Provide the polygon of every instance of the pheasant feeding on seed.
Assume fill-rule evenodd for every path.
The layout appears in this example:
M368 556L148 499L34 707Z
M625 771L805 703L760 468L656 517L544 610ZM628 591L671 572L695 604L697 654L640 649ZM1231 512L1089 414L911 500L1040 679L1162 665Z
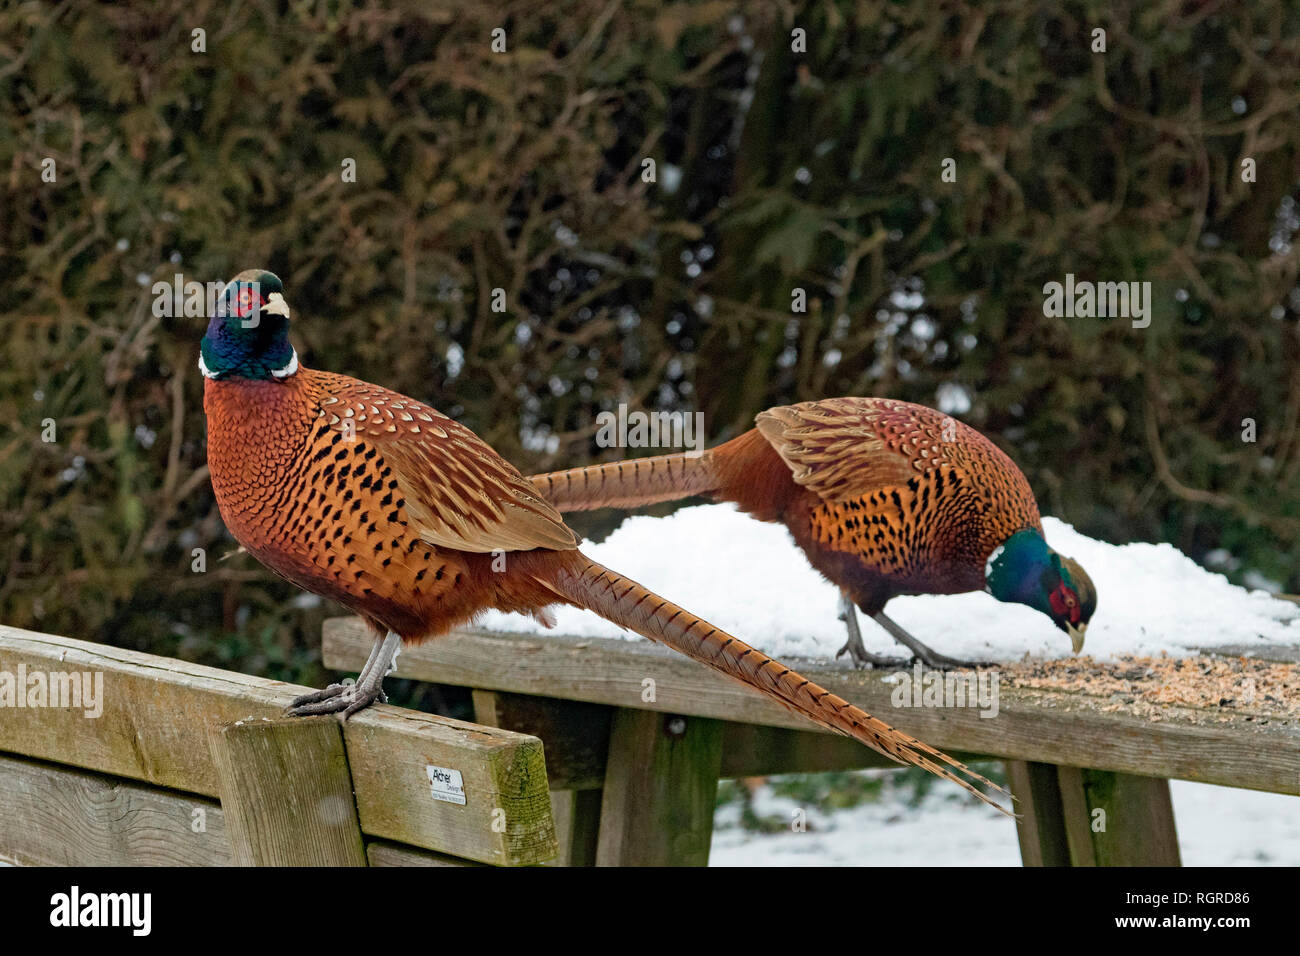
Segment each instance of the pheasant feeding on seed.
M1000 790L960 763L860 710L736 639L580 553L575 535L526 478L465 427L418 401L357 379L303 367L287 337L290 313L281 281L268 271L241 272L226 287L202 342L199 366L205 378L204 406L208 424L208 465L218 506L231 533L259 561L300 587L337 601L363 617L375 634L374 648L354 685L337 684L293 701L290 715L341 713L344 719L383 697L382 684L403 641L416 642L442 635L488 608L534 615L545 622L550 604L569 604L595 613L735 678L827 729L845 734L900 762L921 766L998 806L961 776Z
M889 399L848 397L774 407L758 414L755 428L701 455L675 454L598 465L532 476L536 488L561 511L634 507L698 495L734 503L757 519L784 523L812 565L841 590L841 611L849 640L836 656L848 652L857 664L894 665L901 662L867 653L862 643L854 608L860 608L921 660L934 667L966 664L931 650L883 613L886 603L897 595L944 594L986 590L999 600L1024 604L1048 615L1079 652L1096 605L1096 591L1080 564L1055 552L1044 539L1038 508L1026 478L1010 458L979 432L931 408Z

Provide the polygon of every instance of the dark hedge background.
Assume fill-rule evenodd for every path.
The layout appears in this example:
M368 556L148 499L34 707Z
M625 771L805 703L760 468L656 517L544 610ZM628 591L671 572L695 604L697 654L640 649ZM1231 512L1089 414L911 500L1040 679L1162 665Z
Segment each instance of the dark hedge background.
M587 2L427 5L162 1L148 4L18 3L0 9L0 428L0 622L311 681L324 607L263 571L226 536L207 481L197 351L203 320L153 318L151 284L177 273L205 282L260 264L284 278L304 362L386 383L460 417L526 471L595 460L595 413L616 406L703 410L712 441L736 434L768 405L831 395L880 394L951 407L1004 445L1029 475L1044 509L1110 541L1165 539L1241 580L1251 572L1300 591L1300 313L1297 184L1300 158L1300 14L1295 3L934 3ZM1044 318L1042 286L1069 273L1096 281L1152 280L1161 303L1149 329L1122 320ZM792 288L807 289L808 314L791 315ZM207 573L190 571L193 547L208 549ZM1107 53L1090 51L1092 27L1107 29ZM807 29L807 53L791 52L791 28ZM508 53L490 52L494 27L507 29ZM193 28L206 29L207 53L190 52ZM508 312L490 311L494 287L506 289ZM345 157L357 160L357 183L340 181ZM943 158L956 159L957 182L940 181ZM1258 442L1242 442L1242 419L1257 421ZM1242 158L1256 160L1257 182L1241 181ZM657 182L641 182L644 157L657 161ZM44 158L56 160L57 183L41 182ZM54 419L58 442L42 442L43 420ZM610 526L600 517L575 523L589 533Z

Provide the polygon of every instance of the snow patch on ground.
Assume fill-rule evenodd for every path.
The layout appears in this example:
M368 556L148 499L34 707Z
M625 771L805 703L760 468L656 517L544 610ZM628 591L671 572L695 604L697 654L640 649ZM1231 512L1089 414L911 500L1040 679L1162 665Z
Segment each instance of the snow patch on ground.
M684 508L667 517L631 516L602 543L583 545L584 553L775 657L830 657L844 644L844 626L837 618L838 591L813 570L782 526L756 521L725 504ZM1189 654L1193 648L1228 645L1300 644L1300 607L1265 593L1234 586L1224 576L1204 569L1168 543L1115 545L1087 538L1062 521L1049 517L1042 520L1049 545L1084 566L1098 590L1098 609L1089 628L1084 652L1103 659L1123 654ZM1041 613L978 592L960 595L899 597L887 605L890 616L922 641L947 655L970 658L1065 657L1070 655L1070 640ZM568 607L556 607L557 632L587 637L635 637L593 614ZM543 633L535 620L491 611L477 622L493 630ZM874 622L862 620L863 639L868 650L896 655L898 647Z
M740 807L731 803L717 812L709 862L713 866L1018 866L1020 859L1014 823L992 809L936 789L927 793L918 808L907 804L902 790L888 789L880 801L821 815L810 813L807 832L752 833L736 827ZM1177 781L1170 782L1182 862L1185 866L1300 865L1300 797ZM776 815L789 821L797 802L774 796L765 785L755 793L754 808L761 815Z

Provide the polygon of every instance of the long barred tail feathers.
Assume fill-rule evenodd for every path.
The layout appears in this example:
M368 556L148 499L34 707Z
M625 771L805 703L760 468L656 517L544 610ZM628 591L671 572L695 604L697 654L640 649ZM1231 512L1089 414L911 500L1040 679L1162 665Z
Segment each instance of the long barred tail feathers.
M717 485L711 462L712 452L707 451L696 455L681 453L588 466L530 476L530 480L547 500L562 512L593 510L606 507L634 508L659 502L676 500L713 491Z
M852 738L902 764L917 766L954 783L1006 814L1015 815L975 786L974 782L1009 797L1005 790L953 758L870 715L775 660L617 573L577 553L578 564L562 570L548 583L569 601L650 639L659 642L751 686L785 706L824 727Z

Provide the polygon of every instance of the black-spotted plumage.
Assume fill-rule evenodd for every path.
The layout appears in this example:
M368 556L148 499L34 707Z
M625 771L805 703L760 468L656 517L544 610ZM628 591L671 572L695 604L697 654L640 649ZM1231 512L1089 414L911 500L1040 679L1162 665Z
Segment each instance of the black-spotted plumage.
M886 603L897 595L959 593L987 588L996 598L1026 603L1049 615L1079 649L1095 604L1095 590L1080 566L1045 546L1039 511L1027 480L1010 458L979 432L943 413L915 404L880 398L837 398L772 408L757 415L755 428L699 456L679 454L574 469L531 477L538 490L563 512L611 506L630 507L696 495L734 502L757 519L784 523L811 563L842 591L851 604L878 619L900 640L932 662L956 663L930 651L882 616ZM860 659L868 659L852 624L848 648ZM993 575L993 564L1016 570Z

